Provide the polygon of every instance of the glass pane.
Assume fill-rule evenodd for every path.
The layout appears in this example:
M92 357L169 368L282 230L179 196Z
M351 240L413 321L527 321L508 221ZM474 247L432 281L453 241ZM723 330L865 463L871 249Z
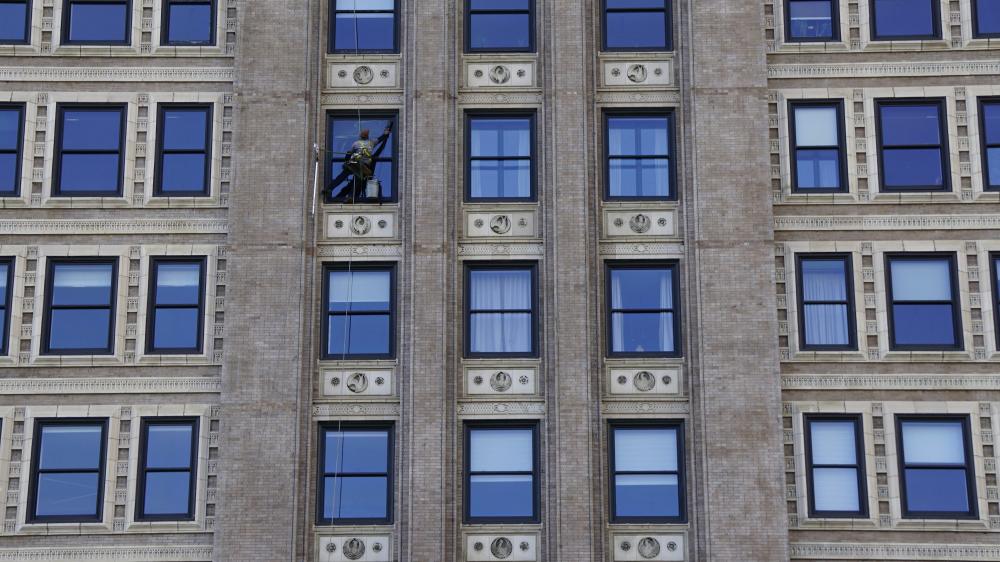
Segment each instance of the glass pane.
M374 144L380 136L384 134L386 128L392 124L393 120L385 117L377 118L364 117L359 121L356 116L352 118L339 118L331 120L330 143L329 150L333 151L333 157L343 159L346 153L350 150L353 143L358 140L360 131L368 129L369 133L369 140ZM385 147L380 155L381 158L389 158L393 153L394 134L390 134L387 138ZM340 166L336 166L337 172Z
M469 516L474 517L531 517L533 513L533 492L532 477L528 475L504 475L500 476L474 475L470 477L469 506Z
M368 473L388 473L388 431L383 430L375 431L369 431L351 430L339 431L327 430L325 434L325 472Z
M1000 148L989 148L987 151L987 170L989 186L994 187L1000 186Z
M673 308L672 297L672 270L665 268L638 269L628 268L626 269L612 269L611 274L611 305L613 309L668 309Z
M63 154L61 159L60 182L58 188L60 192L106 192L110 194L116 193L121 179L118 154Z
M892 285L892 297L894 301L948 301L952 300L951 279L951 261L946 259L902 259L890 261L890 265Z
M189 424L159 424L147 426L147 442L146 446L147 468L187 468L191 466L191 453L193 433L193 427Z
M674 352L673 313L612 313L612 348L614 352L638 353L669 353Z
M27 26L26 21L28 17L27 10L27 2L19 3L6 3L0 4L0 41L7 42L21 42L27 40L26 33Z
M940 117L938 104L928 104L926 105L884 105L880 107L882 138L883 142L886 146L897 145L940 145Z
M63 112L62 145L64 149L92 150L119 150L121 139L122 111L118 109L104 110L76 110L68 109Z
M20 115L20 111L11 109L2 109L0 112L0 149L9 150L17 150L19 143ZM2 8L3 4L0 4L0 8ZM0 9L0 14L2 14L2 9Z
M176 43L209 44L212 40L212 6L208 4L171 4L169 15L169 33L168 42Z
M18 177L20 172L19 167L19 160L16 154L0 154L0 193L10 193L14 191L16 187Z
M391 277L389 271L330 271L329 307L331 311L388 311L390 307L390 287Z
M507 161L475 160L471 163L471 175L470 180L472 198L527 198L531 196L531 162L526 160Z
M635 429L614 429L614 467L617 472L630 471L636 472L647 471L678 471L677 444L677 429Z
M532 349L531 313L471 313L470 318L470 351L474 353L530 353Z
M388 313L377 315L331 316L329 322L329 334L328 355L357 354L388 354L390 350L390 321Z
M533 431L529 429L475 429L470 431L470 472L506 472L531 471L533 467Z
M155 300L158 305L171 304L186 304L197 305L200 299L201 263L177 263L161 262L156 265L156 289Z
M112 264L54 264L53 269L53 278L52 282L53 290L52 305L110 305L113 268Z
M942 154L940 149L883 149L884 182L887 187L917 187L938 188L944 185L943 177Z
M803 259L800 263L803 287L803 298L807 301L842 301L847 299L846 262L840 259L811 259Z
M0 262L0 308L7 306L7 285L9 276L10 268L9 264ZM2 322L0 322L0 326L4 326Z
M919 304L915 305L893 305L894 342L898 345L932 345L951 346L957 343L953 326L952 305L932 305Z
M470 271L470 300L471 310L527 310L532 308L532 276L531 271L526 269L512 270L500 270L485 269Z
M335 18L334 43L334 49L338 51L387 51L395 49L395 38L394 15L390 13L360 13L355 16L353 13L338 13Z
M813 464L838 464L842 465L857 464L856 451L857 447L855 431L855 423L851 421L813 421L809 423Z
M909 511L924 512L945 512L966 513L970 511L966 474L965 469L908 469L905 471L907 507Z
M668 134L669 118L665 116L631 116L629 117L612 117L608 119L608 128L609 140L608 153L612 156L669 156L668 143Z
M610 159L609 164L609 194L613 197L669 197L671 193L670 186L669 159Z
M388 479L384 476L368 477L349 476L337 478L329 477L325 478L324 499L324 516L328 518L343 518L347 519L358 518L386 518Z
M528 49L530 42L530 19L528 14L486 14L481 13L469 15L470 24L469 38L471 49Z
M803 147L822 147L839 146L838 125L838 112L836 107L795 107L794 112L795 124L796 146ZM800 3L792 3L793 7Z
M796 189L837 189L841 188L839 149L797 149L796 154Z
M834 345L843 346L850 344L848 310L847 305L829 304L830 305L806 304L804 308L805 345Z
M973 0L976 2L977 20L977 32L980 34L996 34L1000 33L1000 0Z
M962 422L956 421L920 421L920 422L902 422L904 461L908 464L924 463L931 464L965 464L965 448Z
M875 0L875 25L878 37L932 36L934 32L934 16L933 11L935 2L931 0Z
M98 469L100 465L100 457L102 442L102 427L97 425L48 425L42 427L41 432L40 458L39 469Z
M662 10L653 12L611 12L607 13L606 30L606 39L607 47L613 49L665 49L667 45L667 33L666 14Z
M92 350L106 350L110 348L109 336L110 324L110 311L106 309L56 309L51 311L51 322L49 344L49 349L55 351Z
M529 10L529 0L470 0L470 9L475 10Z
M849 468L818 468L813 470L813 489L815 509L821 511L860 512L857 469Z
M988 144L1000 144L1000 103L989 103L982 106L983 115L984 133L986 140ZM996 9L998 13L997 20L1000 21L1000 0L995 0L994 5L998 6Z
M794 1L789 3L789 14L791 26L790 31L790 37L800 39L827 39L832 38L834 34L830 0L811 0L809 1Z
M123 42L129 40L126 27L128 4L124 2L118 3L105 3L75 2L70 4L69 41L115 42Z
M195 350L198 345L199 310L195 308L158 308L155 313L153 348L158 350L175 349Z
M674 475L616 475L615 480L615 515L619 517L674 517L680 515L679 490L678 477Z
M531 156L531 121L527 118L475 118L470 120L470 155L476 157L501 156Z
M187 514L189 507L190 483L191 478L189 472L152 472L146 474L146 480L144 495L143 511L144 515L172 515Z
M356 10L361 11L381 10L394 11L394 0L336 0L336 10L341 11L352 11Z
M608 9L650 8L656 8L665 9L665 0L607 0L606 5Z
M36 516L97 516L98 487L98 473L56 473L52 474L40 474L38 478L35 511Z
M208 122L208 112L204 110L182 110L175 109L164 111L164 116L163 150L203 150L206 146L206 138Z

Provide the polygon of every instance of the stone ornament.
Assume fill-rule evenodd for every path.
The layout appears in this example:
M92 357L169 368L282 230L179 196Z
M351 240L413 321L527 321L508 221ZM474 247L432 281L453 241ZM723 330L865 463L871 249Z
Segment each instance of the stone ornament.
M369 84L374 78L375 74L371 67L366 65L362 65L354 69L353 78L356 83L363 85Z
M474 226L477 228L482 228L484 224L484 221L481 219L476 219L474 222Z
M357 538L352 538L344 543L343 548L343 555L350 560L359 560L364 554L366 549L364 542Z
M368 380L366 374L357 371L349 376L346 381L347 388L352 392L357 393L363 393L368 387Z
M648 216L644 214L638 214L630 219L629 225L632 231L641 234L647 232L652 227L652 222Z
M474 545L473 547L477 552L482 550L484 547L483 543L477 541Z
M525 552L529 550L530 546L528 542L526 541L522 541L519 546L520 550Z
M511 74L507 67L501 65L497 65L490 70L489 77L492 82L496 84L504 84L510 80Z
M623 541L620 546L620 547L622 551L627 552L631 550L631 544L627 541Z
M656 384L656 379L654 375L647 371L639 371L633 378L633 383L636 389L642 392L647 392L653 389Z
M649 537L645 537L638 542L637 551L642 558L650 559L659 555L660 551L660 544L655 538Z
M510 540L505 537L499 537L492 542L490 549L493 556L501 560L509 557L513 551L513 546Z
M641 64L631 64L627 71L627 76L630 81L634 83L639 83L644 82L647 78L648 73L645 65Z
M530 380L528 376L524 375L522 375L519 379L520 384L524 385L528 384Z
M342 69L339 71L338 72L338 77L342 78L346 78L347 74L347 71Z
M381 552L382 548L383 548L381 543L377 542L373 544L372 549L375 553Z
M672 381L672 377L668 375L664 375L661 379L664 385L670 385Z
M336 552L337 548L336 544L331 542L326 545L326 551L330 553Z
M507 373L503 371L499 371L493 375L490 380L490 385L496 392L504 392L510 389L513 383L512 377Z
M351 229L353 233L359 236L362 236L370 232L372 224L369 218L367 217L359 215L352 220L351 225Z
M509 216L505 215L495 215L490 222L490 226L492 231L497 234L505 234L509 232L511 228L511 221Z
M678 546L677 542L671 541L669 542L668 542L666 546L668 551L672 552L677 550Z
M481 385L483 382L483 377L481 376L475 376L474 379L474 383L477 385Z
M340 378L338 377L333 377L331 380L331 384L334 386L338 386L340 383Z

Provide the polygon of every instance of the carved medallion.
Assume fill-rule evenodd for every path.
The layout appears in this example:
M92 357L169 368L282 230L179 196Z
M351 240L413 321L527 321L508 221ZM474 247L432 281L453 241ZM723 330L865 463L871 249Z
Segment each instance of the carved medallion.
M499 559L506 559L513 553L513 546L510 540L504 537L499 537L492 542L490 549L493 556Z
M353 74L353 78L356 83L364 85L369 84L373 79L375 75L371 67L363 65L356 68Z
M343 551L344 556L350 560L358 560L365 554L365 546L364 542L357 538L353 538L344 543Z
M493 232L497 234L505 234L509 232L511 228L511 221L509 216L505 215L496 215L491 220L490 225Z
M361 236L370 232L372 224L369 218L365 216L359 215L354 218L351 222L351 229L354 234Z
M645 81L647 77L647 70L644 64L633 64L628 67L627 74L629 80L634 83L640 83Z
M650 559L656 557L660 552L660 546L658 541L650 536L639 540L637 547L637 551L643 558Z
M490 377L490 385L496 392L504 392L511 388L512 384L512 378L507 372L499 371Z
M497 65L490 70L489 77L491 81L497 84L505 84L510 80L511 76L510 72L505 66Z
M632 231L641 234L647 232L651 227L651 220L647 215L641 214L637 214L631 218L629 224Z
M356 372L347 377L346 384L347 388L352 392L357 393L363 393L368 387L368 380L366 375L360 372Z
M641 392L647 392L653 389L656 383L656 379L654 375L647 371L641 371L636 373L633 379L633 383L637 390Z

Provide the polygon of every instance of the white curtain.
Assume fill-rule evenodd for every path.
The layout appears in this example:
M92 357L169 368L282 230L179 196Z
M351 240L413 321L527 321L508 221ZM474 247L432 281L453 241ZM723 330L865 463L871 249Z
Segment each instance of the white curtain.
M531 313L500 313L475 314L475 311L528 310L532 308L531 288L531 276L529 271L500 271L483 270L473 272L471 285L471 351L482 353L526 352L531 350Z
M812 454L812 463L817 464L856 464L856 441L854 423L849 421L815 421L810 423L810 431Z
M614 435L615 471L645 472L672 471L678 470L677 447L677 431L673 429L616 429Z
M812 345L845 345L849 343L848 308L846 304L804 304L804 311L806 343ZM847 301L845 272L842 261L803 261L803 296L806 303L813 301Z
M533 462L532 431L523 429L484 429L470 431L470 470L474 472L530 472L533 468Z

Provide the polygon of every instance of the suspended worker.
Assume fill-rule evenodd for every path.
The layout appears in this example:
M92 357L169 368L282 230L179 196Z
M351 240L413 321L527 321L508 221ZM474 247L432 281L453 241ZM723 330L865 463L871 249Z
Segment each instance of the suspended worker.
M346 154L342 170L338 176L331 180L328 189L330 199L356 200L367 197L377 199L381 197L380 185L374 175L377 159L384 149L392 130L392 123L390 122L381 136L376 139L375 144L369 139L371 132L367 129L360 130L358 139L352 143L350 150ZM366 195L366 187L371 181L376 185ZM346 182L346 189L340 187Z

